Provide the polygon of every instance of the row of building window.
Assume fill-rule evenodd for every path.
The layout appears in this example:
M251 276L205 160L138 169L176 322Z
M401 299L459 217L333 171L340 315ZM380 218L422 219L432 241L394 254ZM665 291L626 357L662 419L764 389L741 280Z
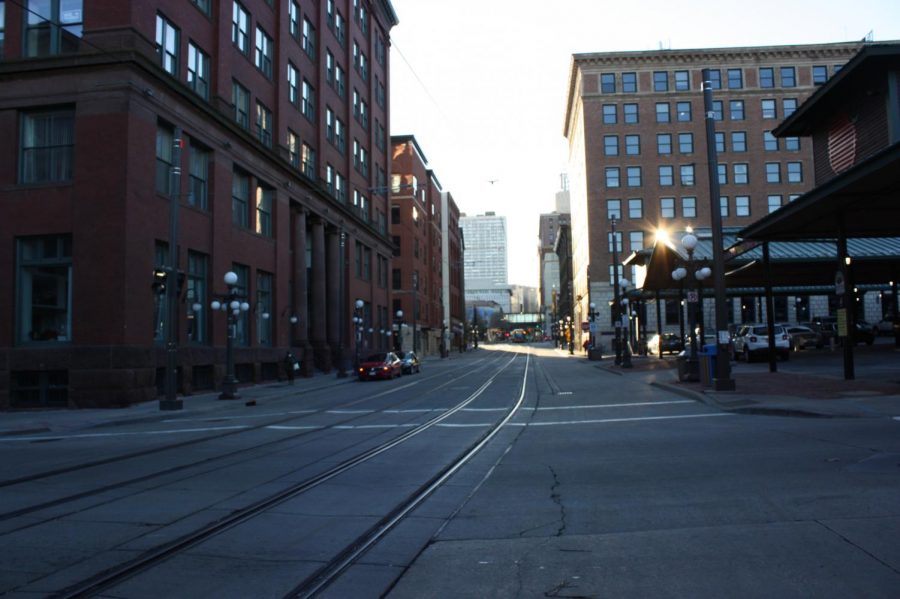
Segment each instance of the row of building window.
M763 89L774 88L778 85L782 88L794 88L798 86L797 66L781 66L779 67L758 67L758 86ZM685 91L691 90L691 72L687 70L677 70L672 72L665 70L653 71L652 80L652 92ZM618 93L620 84L622 93L636 93L649 90L639 90L638 76L636 72L624 72L620 73L600 73L600 92L604 94ZM745 89L745 69L738 67L724 69L724 87L728 89ZM811 77L814 85L824 84L828 77L828 65L813 65L811 69ZM710 89L723 89L723 69L708 69ZM833 72L839 72L841 65L833 65Z
M24 8L28 15L25 33L25 55L30 58L78 52L78 40L82 37L84 19L83 0L28 0ZM316 50L316 31L312 22L301 14L300 3L295 0L287 0L290 33L311 60L315 60ZM250 57L250 12L239 2L234 0L232 6L232 41L241 53ZM272 51L272 39L259 25L256 30L256 41L254 63L271 79ZM163 27L157 21L157 46L172 56L176 56L178 30L164 16ZM339 11L335 10L333 0L328 0L326 7L329 28L343 47L346 40L345 20ZM369 17L367 8L362 0L354 0L354 18L366 39L369 32ZM376 60L384 67L386 61L386 42L380 34L375 39ZM3 54L5 12L5 2L0 0L0 58ZM192 4L207 16L211 15L211 0L191 0ZM357 66L364 78L367 68L364 54L356 47L353 55L358 57ZM177 65L164 58L163 64L169 63L172 75L177 75ZM268 4L272 6L272 0L267 0Z
M731 163L731 183L739 185L745 185L750 183L750 168L749 163ZM784 164L784 181L791 183L803 183L803 169L802 162L792 161ZM626 166L625 171L625 187L641 187L643 183L643 166ZM622 187L621 167L610 166L605 168L605 188L617 188ZM765 162L766 183L782 183L782 162ZM658 169L660 186L669 186L674 184L674 165L660 165ZM682 185L694 185L695 165L679 165L680 181ZM720 184L728 184L728 164L718 164L718 176Z
M668 102L655 102L655 123L693 122L693 105L691 101L680 101L674 103L674 116L672 112L672 104ZM622 103L621 108L623 124L638 124L640 120L639 114L641 106L637 103ZM766 120L779 118L777 100L770 98L760 99L760 117ZM745 100L728 100L728 118L733 121L741 121L746 120ZM602 122L606 125L619 124L619 104L602 104ZM794 98L782 98L782 118L786 118L795 112L798 106L798 100ZM713 119L717 121L725 121L725 100L714 100L712 109Z
M686 155L693 154L695 150L694 139L694 134L689 132L682 132L677 134L665 133L656 133L656 149L658 155L671 155L673 151L673 139L677 141L678 153ZM626 134L621 137L624 148L624 155L641 155L641 134ZM747 131L732 131L728 133L731 143L731 152L743 153L748 151ZM616 134L603 136L603 152L605 156L620 156L620 136ZM778 151L782 148L779 139L773 136L770 131L763 131L763 149L768 152ZM719 154L728 152L725 132L715 132L715 138L716 150ZM787 151L796 152L800 149L800 137L789 137L784 139L783 149Z
M57 114L48 113L26 117L23 123L22 138L23 156L20 179L24 183L70 180L71 176L71 161L74 122L67 110ZM156 43L162 66L175 77L179 75L179 31L164 15L158 14L156 24ZM296 66L289 61L287 71L289 101L310 121L315 121L315 90L308 80L302 79ZM191 42L188 46L187 84L201 97L208 99L210 87L210 57ZM290 161L308 177L315 179L315 152L305 144L298 145L297 134L289 129L286 135ZM233 79L232 94L235 121L244 129L251 129L251 95L249 89ZM273 148L273 111L257 100L253 114L256 134L262 146ZM240 50L248 31L250 16L239 2L233 2L233 35ZM264 72L271 69L271 40L263 32L257 35L257 64ZM361 174L368 176L369 169L368 152L359 142L354 141L354 165ZM364 128L368 128L369 111L366 102L354 90L354 116ZM382 124L376 120L376 141L384 151L386 143L386 133ZM341 152L346 151L346 145L339 135ZM208 3L198 4L200 10L208 10ZM58 10L59 6L55 1L49 9ZM334 135L328 135L329 140L334 142Z
M677 211L677 197L665 197L659 198L659 217L665 219L683 218L688 219L697 218L698 205L696 196L684 196L680 198L681 213ZM626 203L628 220L640 220L645 218L644 198L629 198ZM734 216L741 217L751 217L751 196L747 195L734 196L733 208ZM621 199L608 199L606 202L607 220L623 220L623 205ZM768 194L767 199L767 208L770 213L784 205L785 197L780 194ZM732 202L729 196L720 196L720 213L722 217L729 217L732 212ZM637 232L633 232L629 234L632 241L631 250L641 249L644 245L636 246L634 241L637 237ZM786 197L788 202L795 200L800 194L792 194ZM610 251L612 251L612 233L610 233ZM616 232L620 239L620 245L622 232Z
M70 234L18 238L17 243L17 344L71 341L72 319L72 239ZM187 312L187 338L194 343L209 342L209 255L188 249L185 277L185 304L191 308ZM255 320L256 344L269 347L273 341L273 302L274 274L257 269L253 296L249 285L251 268L234 262L230 269L239 276L235 287L240 297L254 298L252 316ZM164 341L167 310L164 285L150 284L147 290L153 294L153 339ZM356 246L356 276L370 282L372 271L372 249L357 241ZM243 312L236 319L235 339L239 345L250 345L250 313ZM157 240L154 255L155 272L162 272L168 262L168 243ZM377 285L384 290L387 286L388 258L377 255Z
M299 68L291 61L287 63L287 87L289 103L296 108L312 123L316 120L315 88L308 79L301 76ZM162 15L157 15L156 44L161 63L164 69L175 77L179 77L179 30ZM210 87L210 57L191 41L188 46L188 61L186 81L189 87L204 99L208 99ZM249 29L250 15L239 2L234 2L232 30L233 40L237 49L246 55L249 51ZM234 119L243 128L250 130L250 109L251 95L247 88L235 79L232 88L232 103L234 107ZM267 78L272 79L272 55L274 51L272 39L258 25L256 36L256 48L254 60L257 67ZM261 143L271 149L273 141L272 130L273 121L272 111L257 100L255 119L256 131ZM330 51L326 54L326 80L343 99L346 92L346 74L336 62ZM354 117L364 129L369 130L369 106L356 89L353 95L353 109ZM305 19L300 34L311 57L315 58L314 27ZM354 61L364 80L368 78L368 63L365 55L354 41ZM384 108L386 95L383 83L379 80L376 99ZM377 121L378 140L383 146L386 141L383 125ZM291 2L291 12L296 3Z

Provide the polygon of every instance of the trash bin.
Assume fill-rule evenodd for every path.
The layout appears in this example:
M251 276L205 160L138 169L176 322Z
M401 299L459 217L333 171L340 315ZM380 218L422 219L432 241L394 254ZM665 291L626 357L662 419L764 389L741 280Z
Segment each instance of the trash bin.
M703 386L708 387L712 384L710 373L710 357L706 350L705 345L702 350L698 352L698 366L700 382Z
M715 344L709 344L703 346L704 353L708 356L709 375L710 385L712 386L713 382L716 378L717 368L717 356L718 346Z
M688 380L688 372L687 357L683 353L676 356L677 373L679 382L684 382Z
M687 352L682 352L676 357L676 362L678 373L678 380L682 382L696 382L700 381L700 353L697 360L692 360L690 356Z

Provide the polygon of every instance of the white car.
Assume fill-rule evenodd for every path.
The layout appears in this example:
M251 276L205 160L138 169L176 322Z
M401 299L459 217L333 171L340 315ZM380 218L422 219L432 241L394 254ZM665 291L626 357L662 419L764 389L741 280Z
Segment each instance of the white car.
M745 324L739 328L734 338L734 350L736 359L744 358L748 363L757 357L769 355L769 342L767 330L767 325L751 324ZM775 349L778 357L785 361L789 359L791 348L790 336L782 325L774 325Z

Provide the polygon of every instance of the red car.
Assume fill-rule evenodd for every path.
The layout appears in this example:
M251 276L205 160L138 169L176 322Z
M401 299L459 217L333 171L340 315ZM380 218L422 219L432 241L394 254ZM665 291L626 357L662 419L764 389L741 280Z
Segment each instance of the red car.
M398 356L392 352L384 352L370 355L361 361L357 369L360 380L377 379L392 379L396 376L402 376L402 362Z

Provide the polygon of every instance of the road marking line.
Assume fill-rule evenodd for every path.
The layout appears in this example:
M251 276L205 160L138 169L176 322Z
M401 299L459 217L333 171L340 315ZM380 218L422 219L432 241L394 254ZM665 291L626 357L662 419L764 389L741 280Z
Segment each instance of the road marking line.
M575 421L545 422L509 423L509 425L520 426L544 426L563 425L586 424L610 423L644 421L695 418L722 416L732 416L736 414L728 413L711 413L709 414L681 415L671 416L646 417L607 419L599 419Z
M301 426L279 425L271 425L264 428L278 430L314 430L328 428L325 426Z
M19 441L54 440L65 439L88 438L98 438L124 436L153 435L161 435L198 432L210 432L226 430L246 429L251 427L248 425L240 425L236 426L212 427L186 429L178 429L158 431L123 432L113 433L90 433L72 434L60 435L62 434L21 437L0 437L0 442Z
M619 407L646 406L650 406L676 404L697 404L692 400L671 400L669 401L637 402L631 403L607 404L592 404L581 406L569 406L543 407L537 408L537 411L567 410L574 409L614 408Z
M341 425L330 427L337 430L346 430L369 429L386 429L407 427L406 428L419 426L418 424L410 423L405 424L396 424L374 425Z
M316 410L301 410L297 411L281 412L234 416L212 416L201 418L174 418L162 420L163 423L184 422L198 422L219 421L243 419L278 417L286 415L299 414L305 414L316 413Z
M325 413L332 414L370 414L375 412L375 410L329 410Z

